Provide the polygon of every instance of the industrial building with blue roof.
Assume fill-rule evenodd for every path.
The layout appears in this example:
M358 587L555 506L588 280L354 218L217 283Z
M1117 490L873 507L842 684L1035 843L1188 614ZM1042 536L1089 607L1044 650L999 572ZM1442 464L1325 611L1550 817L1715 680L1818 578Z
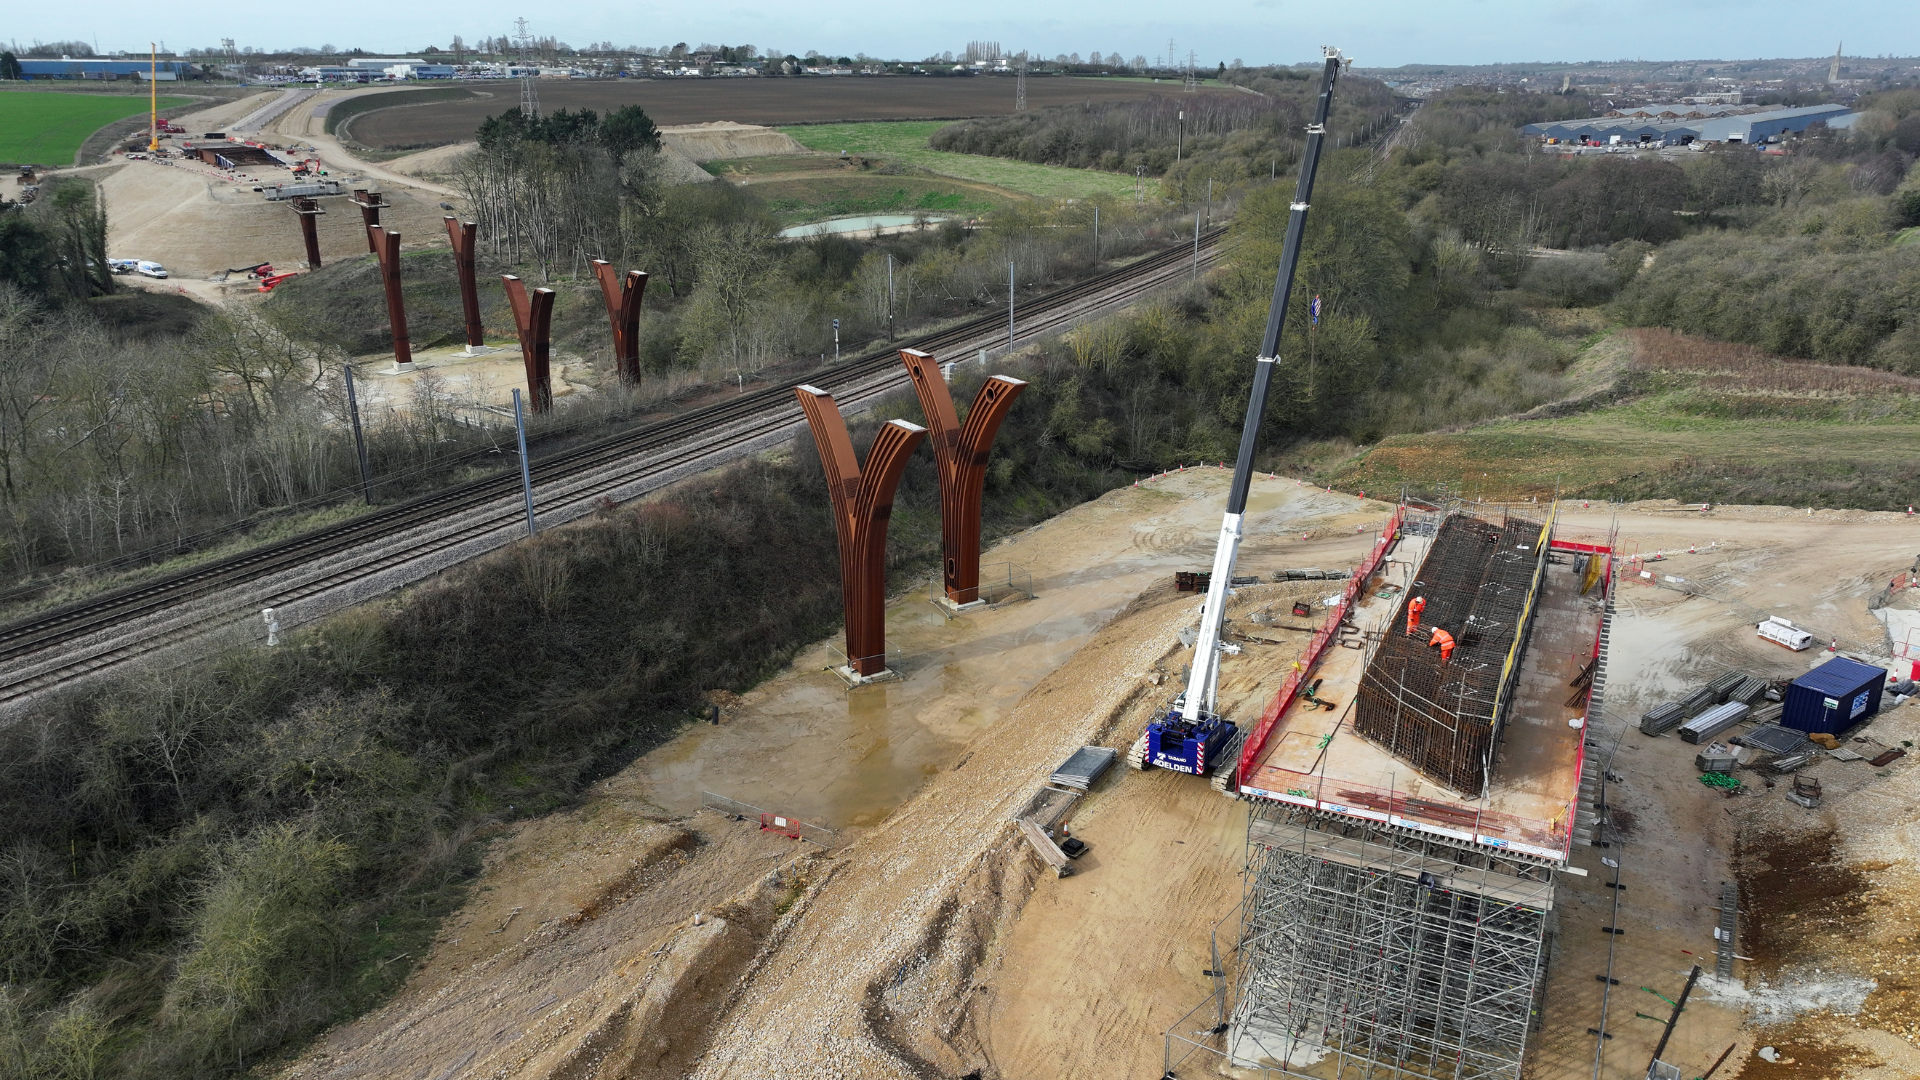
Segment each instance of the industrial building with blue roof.
M1660 120L1641 115L1616 115L1586 119L1530 124L1521 129L1524 134L1567 142L1611 142L1617 136L1621 142L1639 144L1683 144L1695 142L1755 144L1804 131L1816 122L1843 127L1843 119L1851 116L1848 105L1829 104L1793 108Z

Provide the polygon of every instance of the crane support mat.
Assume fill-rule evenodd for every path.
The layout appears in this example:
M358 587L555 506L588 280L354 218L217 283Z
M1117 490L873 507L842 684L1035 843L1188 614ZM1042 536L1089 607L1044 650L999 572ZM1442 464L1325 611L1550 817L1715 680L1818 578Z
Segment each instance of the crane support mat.
M1078 750L1049 777L1049 781L1083 791L1088 790L1111 765L1117 756L1117 750L1094 746L1085 746Z
M1032 821L1023 819L1018 824L1019 830L1043 861L1054 869L1057 877L1069 876L1072 872L1071 862L1066 855L1049 836Z

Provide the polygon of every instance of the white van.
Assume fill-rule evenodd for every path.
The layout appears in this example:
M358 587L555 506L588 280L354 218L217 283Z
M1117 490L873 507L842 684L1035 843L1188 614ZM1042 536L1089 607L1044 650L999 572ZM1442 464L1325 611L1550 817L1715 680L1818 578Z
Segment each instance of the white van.
M164 279L168 277L168 272L163 265L153 261L141 260L134 265L138 274L146 277Z
M1780 645L1794 651L1801 651L1809 648L1813 636L1808 632L1796 629L1789 621L1774 616L1757 625L1757 636Z

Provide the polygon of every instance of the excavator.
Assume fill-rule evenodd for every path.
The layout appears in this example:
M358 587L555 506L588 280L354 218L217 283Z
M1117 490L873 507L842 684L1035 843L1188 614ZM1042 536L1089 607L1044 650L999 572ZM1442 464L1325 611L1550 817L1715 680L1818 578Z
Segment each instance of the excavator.
M1319 91L1307 136L1263 339L1255 361L1254 378L1236 461L1186 686L1150 723L1129 751L1129 764L1136 769L1159 768L1195 775L1209 775L1234 761L1244 734L1216 709L1220 660L1226 644L1222 639L1225 608L1242 531L1259 433L1287 314L1335 84L1347 61L1338 50L1326 47Z

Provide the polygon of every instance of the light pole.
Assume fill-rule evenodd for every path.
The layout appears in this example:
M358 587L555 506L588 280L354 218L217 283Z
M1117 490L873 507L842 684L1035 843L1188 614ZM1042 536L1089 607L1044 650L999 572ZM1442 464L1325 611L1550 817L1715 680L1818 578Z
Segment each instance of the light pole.
M895 339L894 308L895 298L893 268L893 257L890 252L887 256L887 286L888 306L887 313L888 335L890 343Z
M834 343L834 354L835 362L838 363L840 359L840 344L839 340L840 320L834 317L832 324Z
M1015 325L1015 264L1010 261L1009 268L1009 336L1008 347L1010 353L1013 349Z

